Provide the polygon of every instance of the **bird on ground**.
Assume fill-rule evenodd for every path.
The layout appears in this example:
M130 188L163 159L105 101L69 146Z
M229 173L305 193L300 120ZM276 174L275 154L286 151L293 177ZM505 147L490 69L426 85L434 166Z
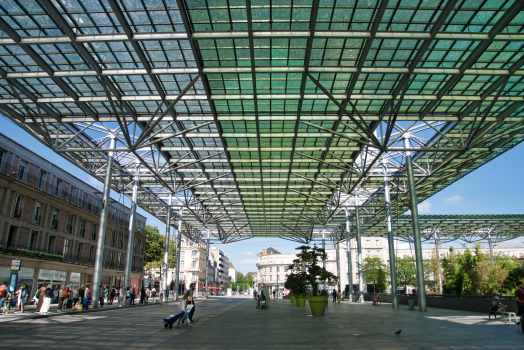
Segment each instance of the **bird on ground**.
M401 333L401 329L396 332L394 334L400 335Z

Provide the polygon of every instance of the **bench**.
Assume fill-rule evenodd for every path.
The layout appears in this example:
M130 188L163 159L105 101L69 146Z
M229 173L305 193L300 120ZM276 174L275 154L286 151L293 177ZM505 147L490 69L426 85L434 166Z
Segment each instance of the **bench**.
M373 300L372 302L373 304L371 305L381 305L381 300L376 300L378 301Z

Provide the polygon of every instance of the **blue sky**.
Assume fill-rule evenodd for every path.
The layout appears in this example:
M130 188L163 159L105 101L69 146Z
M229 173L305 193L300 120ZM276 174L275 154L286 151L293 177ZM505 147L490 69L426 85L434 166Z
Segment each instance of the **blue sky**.
M522 182L524 170L524 143L498 157L489 163L418 205L420 214L524 214L524 186ZM272 238L257 238L227 245L219 244L213 245L225 252L238 270L244 273L256 270L256 254L269 246L278 248L282 252L292 252L299 244L287 240ZM4 134L65 170L101 190L103 186L95 179L45 146L5 117L0 116L0 132ZM165 224L139 208L138 212L147 217L147 224L158 227L161 233L165 233ZM500 246L524 246L524 238L516 240L500 244ZM112 197L116 200L121 201L120 195L112 192ZM124 197L124 204L129 205L129 200Z

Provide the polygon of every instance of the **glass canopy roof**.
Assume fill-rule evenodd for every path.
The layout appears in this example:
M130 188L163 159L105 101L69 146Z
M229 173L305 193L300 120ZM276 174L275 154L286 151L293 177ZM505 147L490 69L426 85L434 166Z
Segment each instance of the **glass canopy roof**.
M308 242L325 229L334 234L345 228L345 207L353 212L358 206L369 230L363 235L383 235L385 231L371 229L384 223L383 175L391 177L393 211L399 226L409 205L405 173L406 152L412 152L419 203L522 141L524 133L524 68L524 2L516 0L440 1L403 0L350 0L334 1L300 0L0 0L0 111L44 143L100 179L104 177L109 136L116 137L116 162L113 188L129 195L137 161L140 165L139 206L158 217L165 217L169 194L174 196L173 207L184 207L183 233L196 239L208 232L219 240L229 242L256 236L279 237Z

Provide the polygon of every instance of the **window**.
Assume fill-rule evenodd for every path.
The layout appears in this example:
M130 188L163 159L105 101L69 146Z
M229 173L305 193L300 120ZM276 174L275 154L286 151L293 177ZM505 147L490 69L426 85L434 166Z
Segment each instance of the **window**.
M280 272L280 266L279 268L277 265L276 270L277 273Z
M197 275L194 273L192 273L191 281L192 279L192 281L196 281L197 279Z
M53 248L55 240L55 236L49 236L47 244L47 253L50 254L53 252Z
M71 234L72 232L74 217L74 215L72 214L68 214L68 217L66 229L66 233Z
M60 195L62 182L61 180L57 178L55 183L54 194L55 196L59 196Z
M143 254L144 252L144 248L143 241L141 241L140 244L140 254Z
M185 251L181 251L180 257L183 258L185 257Z
M270 267L269 270L270 274L272 271L272 267Z
M137 239L134 239L133 252L137 253L136 252L137 244Z
M98 214L99 206L99 199L95 199L94 203L93 212L96 214Z
M112 219L110 219L114 222L116 220L117 214L117 209L115 208L113 208Z
M69 201L74 204L76 203L76 200L77 188L73 186L71 186L71 189Z
M9 229L6 245L8 247L12 247L15 242L15 240L16 234L18 230L18 226L15 226L11 225Z
M3 159L5 152L6 151L0 150L0 169L3 162Z
M284 272L287 272L288 271L288 267L286 266L284 266Z
M110 244L111 246L115 246L115 233L112 229L110 237Z
M183 268L184 268L184 261L181 261L180 263L180 267Z
M121 260L122 256L122 254L123 253L119 252L117 254L117 267L120 267L122 260L121 262L122 258Z
M269 261L270 264L274 263L273 262L273 258L270 258Z
M42 203L38 202L36 202L35 210L34 214L33 221L35 224L39 225L41 221L41 211Z
M379 240L376 240L376 247L380 246L379 245Z
M37 188L42 189L44 189L45 180L46 176L46 172L45 172L41 170L39 172L37 184Z
M83 244L82 243L78 243L76 255L76 263L80 263L81 261L83 248Z
M20 195L16 195L14 203L12 217L17 219L21 219L21 202L22 198Z
M94 223L93 222L92 227L91 240L96 240L97 234L97 225L98 224Z
M123 247L123 234L120 235L119 244L119 248L122 249Z
M192 251L192 257L197 257L197 251Z
M58 226L58 215L56 210L54 210L52 215L51 222L51 229L55 229L56 230Z
M124 212L122 211L120 215L120 224L123 225L124 223Z
M86 193L83 194L82 203L82 208L87 209L88 205L88 194Z
M28 250L32 251L33 250L35 249L36 241L38 233L37 231L32 230L31 233L30 237Z
M94 261L95 251L95 246L90 246L89 252L88 263L90 265L92 265Z
M191 263L191 267L195 268L196 266L197 261L193 260Z
M66 239L64 242L63 254L65 258L66 257L70 254L70 252L71 240Z
M18 179L23 182L25 174L26 173L27 163L23 161L21 161L19 166L18 173Z
M85 235L85 224L86 220L82 218L81 219L80 224L80 228L79 235L80 237L84 237Z
M269 276L269 281L272 281L272 275Z

